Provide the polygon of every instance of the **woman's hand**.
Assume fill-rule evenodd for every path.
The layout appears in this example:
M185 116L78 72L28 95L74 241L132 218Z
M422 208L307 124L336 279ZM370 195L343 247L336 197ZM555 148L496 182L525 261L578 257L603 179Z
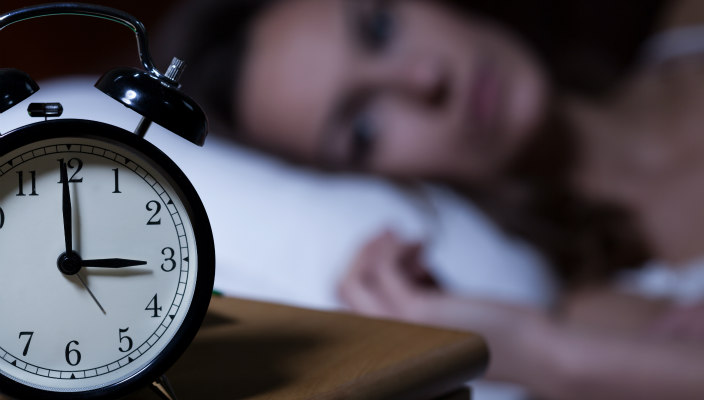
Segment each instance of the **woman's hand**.
M404 242L391 232L387 231L368 241L357 254L339 288L340 296L353 310L366 315L445 327L478 331L491 319L496 319L500 306L489 302L461 297L443 291L428 271L423 260L423 244L416 242Z
M544 320L542 313L533 309L486 300L462 297L443 291L429 273L422 259L423 247L421 243L405 243L394 234L387 231L377 236L365 244L355 258L339 289L340 296L353 310L369 316L402 320L417 323L478 332L484 336L491 348L492 360L488 377L509 379L515 372L511 370L516 364L515 360L525 349L536 348L536 343L546 338L538 328Z
M423 245L419 243L405 243L398 239L395 234L387 231L367 242L357 254L339 288L340 297L355 311L372 316L413 321L423 323L432 323L428 320L432 314L429 309L437 307L443 296L435 281L427 271L422 260Z

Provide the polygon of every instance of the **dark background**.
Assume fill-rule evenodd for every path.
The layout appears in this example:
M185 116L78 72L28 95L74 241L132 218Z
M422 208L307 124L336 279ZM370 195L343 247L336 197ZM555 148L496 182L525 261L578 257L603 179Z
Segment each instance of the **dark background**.
M130 29L120 24L96 18L72 16L52 16L16 23L0 31L0 68L17 68L23 70L37 81L61 75L91 74L100 75L117 66L142 66L138 58L135 36ZM146 27L148 34L152 34L157 28L159 19L178 3L178 1L156 0L83 0L87 2L113 7L131 14L141 21ZM49 3L49 1L25 0L0 0L0 13L35 4ZM157 65L158 70L165 70L167 65Z

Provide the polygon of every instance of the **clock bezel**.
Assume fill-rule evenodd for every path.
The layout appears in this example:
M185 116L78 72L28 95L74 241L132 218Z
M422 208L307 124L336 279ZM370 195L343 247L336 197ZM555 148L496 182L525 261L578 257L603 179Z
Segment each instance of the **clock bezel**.
M59 392L47 391L27 386L0 374L0 386L2 393L17 398L50 399L77 399L116 398L138 390L148 385L166 372L186 350L196 335L206 314L212 295L215 272L215 255L213 235L207 214L200 198L192 184L178 166L162 151L144 139L119 127L94 120L74 119L58 119L34 123L20 127L0 137L0 158L19 148L42 140L68 138L87 138L102 141L126 148L140 157L139 162L147 163L166 178L183 204L192 225L198 254L198 270L193 298L184 320L172 339L161 352L143 369L122 381L101 388L83 392Z

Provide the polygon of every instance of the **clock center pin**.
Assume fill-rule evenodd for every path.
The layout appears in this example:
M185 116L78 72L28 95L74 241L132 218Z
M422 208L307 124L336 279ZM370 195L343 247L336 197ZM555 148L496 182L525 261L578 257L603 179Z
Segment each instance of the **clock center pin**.
M82 266L81 264L82 258L76 253L72 251L70 255L65 252L58 256L57 263L58 268L64 275L74 275L81 271Z

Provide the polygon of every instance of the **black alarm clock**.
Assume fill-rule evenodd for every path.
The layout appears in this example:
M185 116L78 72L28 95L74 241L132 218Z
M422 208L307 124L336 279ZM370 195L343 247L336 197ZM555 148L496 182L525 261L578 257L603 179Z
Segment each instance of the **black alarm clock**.
M120 23L135 31L143 69L121 68L108 72L95 83L98 89L144 117L133 133L99 121L57 118L63 110L60 103L31 104L27 112L43 119L0 136L0 392L18 399L77 399L114 398L151 384L169 399L173 396L163 375L193 340L207 311L213 287L215 264L213 236L207 215L199 196L182 171L164 153L143 138L152 121L200 146L207 135L207 121L201 108L179 90L178 79L184 65L176 58L164 75L155 68L149 53L145 28L134 17L112 8L84 4L56 3L23 8L0 16L0 29L26 19L63 14L93 16ZM40 88L25 73L12 69L0 69L0 113L18 104Z

